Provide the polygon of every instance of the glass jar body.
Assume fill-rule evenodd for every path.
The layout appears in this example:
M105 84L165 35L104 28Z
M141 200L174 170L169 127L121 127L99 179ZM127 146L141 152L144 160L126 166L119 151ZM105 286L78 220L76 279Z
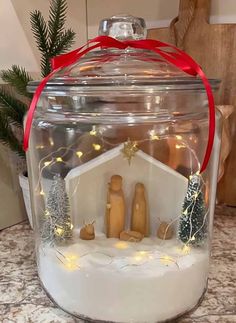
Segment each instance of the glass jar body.
M60 307L74 315L96 321L121 322L159 322L176 317L193 308L198 302L206 289L214 208L220 139L220 121L217 117L217 128L213 153L207 170L200 174L208 138L208 115L206 93L199 91L149 91L145 93L126 93L111 90L103 93L63 95L57 93L43 94L33 121L28 159L31 183L31 191L37 240L36 245L39 276L44 287L52 298Z

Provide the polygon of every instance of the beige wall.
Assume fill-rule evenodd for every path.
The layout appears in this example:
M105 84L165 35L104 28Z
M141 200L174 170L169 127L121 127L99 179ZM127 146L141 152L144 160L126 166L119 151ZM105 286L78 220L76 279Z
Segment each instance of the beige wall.
M211 11L211 22L214 23L236 23L236 0L212 0Z
M7 0L0 0L0 69L8 67L12 63L16 63L18 62L24 66L26 66L31 70L35 70L38 68L37 63L30 45L28 42L23 26L20 21L17 17L16 12L13 7L11 1Z
M179 0L83 0L67 0L68 6L68 26L72 27L77 34L76 43L74 47L78 47L86 41L87 37L94 37L97 33L98 23L101 18L120 13L129 13L135 15L145 17L148 27L167 26L172 18L177 15L178 10ZM14 62L24 66L30 71L35 72L39 70L39 54L35 46L30 28L29 19L29 13L36 8L40 10L47 16L49 5L49 0L0 0L0 69L10 67ZM211 23L236 23L236 0L212 0L211 19Z

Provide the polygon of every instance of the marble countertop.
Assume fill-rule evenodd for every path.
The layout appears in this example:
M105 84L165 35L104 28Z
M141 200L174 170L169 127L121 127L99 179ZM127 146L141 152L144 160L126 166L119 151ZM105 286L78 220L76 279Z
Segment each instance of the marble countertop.
M48 298L40 285L37 274L35 259L33 236L32 231L27 223L23 223L4 230L0 234L0 322L5 323L62 323L83 322L73 318L55 306ZM236 213L236 209L217 207L214 227L213 246L209 280L208 290L200 306L194 311L174 322L183 323L231 323L236 322Z

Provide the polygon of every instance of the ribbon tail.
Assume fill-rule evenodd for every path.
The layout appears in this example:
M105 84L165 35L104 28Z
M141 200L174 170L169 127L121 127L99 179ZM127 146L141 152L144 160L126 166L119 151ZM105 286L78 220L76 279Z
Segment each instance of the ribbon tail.
M205 88L208 100L209 114L209 124L208 137L208 141L205 154L200 171L201 174L206 168L209 162L211 155L214 143L215 131L216 122L215 119L215 106L214 97L212 91L211 86L205 74L199 65L193 60L191 56L177 48L176 47L177 52L179 52L187 63L194 68L201 79Z
M208 137L208 141L204 158L200 171L201 174L206 168L209 162L211 155L214 143L215 131L216 122L215 119L215 109L214 98L209 81L208 80L202 70L200 69L198 74L201 78L204 85L205 86L209 104L209 124Z
M209 122L208 141L205 154L202 165L200 170L201 174L206 168L209 162L211 154L213 148L215 132L215 109L214 98L210 84L206 76L199 65L185 52L170 44L154 40L146 40L135 41L131 40L126 42L132 47L139 48L144 48L153 51L157 53L161 56L167 61L186 73L194 76L198 75L201 79L205 88L208 100L209 110ZM175 51L170 52L159 48L162 47L169 48Z

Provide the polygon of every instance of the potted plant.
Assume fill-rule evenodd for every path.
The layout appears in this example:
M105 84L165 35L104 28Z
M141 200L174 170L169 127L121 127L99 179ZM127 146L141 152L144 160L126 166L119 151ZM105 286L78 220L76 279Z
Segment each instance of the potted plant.
M10 69L0 72L0 76L4 82L8 84L8 87L0 86L0 143L7 146L17 157L18 161L21 165L22 170L19 176L20 185L22 189L27 214L32 227L32 219L30 201L29 186L25 158L25 153L23 149L23 127L24 117L27 112L32 96L27 91L27 86L28 82L33 80L29 73L24 68L14 64ZM51 58L60 54L64 53L71 48L75 38L75 33L70 29L65 29L67 6L66 0L51 0L50 5L48 22L46 22L41 12L37 10L31 12L30 17L31 29L36 43L41 55L41 76L44 77L51 72L51 66L50 62Z

